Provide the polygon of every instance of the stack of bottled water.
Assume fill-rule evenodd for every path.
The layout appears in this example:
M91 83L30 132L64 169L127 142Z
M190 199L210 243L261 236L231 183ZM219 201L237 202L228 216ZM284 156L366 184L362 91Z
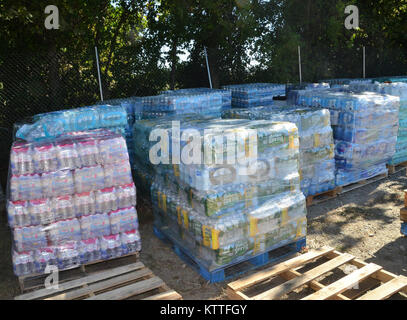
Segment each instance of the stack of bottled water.
M297 126L287 122L276 123L264 120L254 121L242 119L204 119L197 117L181 121L179 136L175 131L170 121L163 119L156 126L169 136L171 143L180 144L181 163L159 164L152 167L156 173L151 192L156 227L190 253L204 266L209 270L240 261L304 237L306 233L306 214L305 199L300 189L300 179L298 171L299 141ZM177 151L172 147L168 151L171 160ZM148 142L144 149L150 149L157 142ZM185 157L192 152L195 160L191 162ZM194 137L194 143L189 138L191 133ZM167 155L166 150L160 155Z
M192 88L190 89L169 90L162 92L162 94L167 95L191 95L199 93L221 93L222 97L222 111L225 111L230 109L232 104L232 95L230 90L217 89L203 88Z
M380 83L376 82L369 84L353 84L348 86L345 90L352 90L358 92L376 92L382 94L386 94L398 97L400 98L399 123L399 129L397 138L396 151L393 157L389 163L393 165L396 165L402 162L407 161L407 83L398 82L390 83Z
M142 97L142 108L139 108L136 112L141 112L141 114L135 114L135 118L148 119L152 119L165 116L186 114L193 113L220 117L222 110L226 104L225 99L226 93L222 90L212 90L208 90L184 91L180 92L176 91L155 96L146 97Z
M335 145L336 175L336 184L340 186L349 184L373 177L380 174L387 173L386 163L394 156L397 138L400 98L393 96L369 92L355 92L343 86L341 89L328 89L320 91L300 91L299 96L300 103L305 106L315 106L329 109L331 114L331 123L333 130Z
M386 77L374 78L373 80L374 82L378 82L382 83L385 82L389 83L400 82L407 83L407 76L389 76L391 77Z
M236 118L257 120L261 119L277 121L285 121L293 123L297 126L299 133L300 148L299 163L299 169L301 181L301 189L305 196L317 194L335 188L335 167L333 134L330 123L330 114L327 109L300 107L296 107L270 108L264 107L260 107L249 109L233 109L223 113L223 118L236 119Z
M330 84L321 82L322 83L303 83L294 85L289 83L286 87L286 91L287 103L293 105L297 105L298 103L298 91L301 90L315 90L328 89L330 88Z
M43 139L50 139L55 138L64 133L91 130L103 128L107 128L111 131L122 134L124 134L125 128L128 124L127 113L125 108L119 105L114 106L108 105L101 105L97 106L87 107L58 111L36 115L31 119L31 123L21 124L17 124L15 128L15 136L26 141L37 141Z
M55 139L32 142L19 141L14 143L11 149L7 207L9 224L12 229L14 242L13 251L14 272L19 276L43 272L47 264L57 265L60 270L103 258L103 247L106 237L117 237L121 245L114 247L109 257L118 256L140 250L140 239L138 231L138 219L136 209L136 189L132 179L125 139L120 135L100 128L100 130L66 133Z
M332 79L324 80L319 81L323 83L327 83L332 87L330 88L334 88L337 86L347 85L356 84L368 83L372 83L372 79L368 78L340 78L336 79Z
M225 86L222 88L232 92L232 108L251 108L261 106L272 106L274 97L281 96L285 96L285 85L276 84L268 83L254 83L250 84L232 85Z

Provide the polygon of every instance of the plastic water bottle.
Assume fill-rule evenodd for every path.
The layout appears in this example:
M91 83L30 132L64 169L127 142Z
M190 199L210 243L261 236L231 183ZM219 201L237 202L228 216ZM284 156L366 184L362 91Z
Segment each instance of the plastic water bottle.
M12 256L13 266L14 272L16 276L21 276L33 274L36 272L33 255L33 251L21 252L19 253L15 251L14 250Z
M45 270L48 265L51 266L58 266L58 264L55 249L52 247L45 247L47 248L42 248L35 251L34 255L36 270L37 273L44 273Z
M30 200L28 206L28 211L31 217L31 221L33 225L46 225L51 223L55 221L54 215L52 210L51 209L50 201L47 199L38 199L36 200Z
M136 189L134 183L129 184L121 186L115 188L116 192L116 196L118 200L118 208L125 208L133 206L137 205L136 204L136 200L137 196L136 193Z
M19 252L30 251L38 249L47 246L47 239L45 231L42 226L30 226L26 227L16 228L13 231L13 236L16 249Z
M90 262L99 260L101 259L100 242L98 238L91 238L93 239L88 239L80 241L79 247L81 262L83 264Z
M31 225L31 219L30 215L28 211L28 202L26 201L17 201L13 202L8 200L7 204L8 218L9 224L11 228L18 227L22 227Z
M29 174L34 173L35 168L34 167L34 163L31 145L26 143L15 142L12 147L10 156L11 170L13 174L21 175L22 174Z
M129 157L127 149L126 142L122 136L107 136L98 140L98 146L100 154L100 160L102 164L112 164L118 162L124 161L128 161Z
M36 172L40 173L53 171L57 171L57 165L56 151L54 146L50 142L45 144L40 144L34 145L33 155L36 171Z
M127 231L121 234L121 239L123 251L123 255L129 254L131 253L138 252L141 250L141 246L140 235L138 230L130 230L132 231Z
M106 187L117 186L129 184L133 182L132 177L130 165L128 161L124 161L113 164L107 165L105 165L104 168L105 183Z
M109 214L111 230L111 234L117 234L123 232L130 231L138 228L138 220L137 213L134 207L129 208L121 209L113 211Z
M41 180L43 191L44 196L49 197L59 196L66 195L71 195L75 193L74 182L71 170L64 170L62 171L58 171L54 172L44 173L41 176Z
M39 174L29 174L25 175L12 175L10 179L10 199L13 201L38 199L43 197L41 181L41 178Z
M75 194L74 196L74 200L76 216L79 217L84 216L91 215L95 214L96 210L95 197L93 192L84 192L86 193Z
M52 244L57 245L62 244L67 241L81 241L81 227L78 219L74 218L75 219L70 219L58 221L50 225L48 229L49 238Z
M72 170L76 168L80 168L82 166L76 144L71 140L61 141L56 143L57 156L60 170Z
M60 220L71 219L76 217L76 213L74 199L72 196L68 195L64 196L61 196L53 198L52 201L51 206L56 220Z
M97 165L90 167L85 167L75 170L74 173L75 189L76 193L80 193L92 191L105 188L105 174L104 170L101 166Z
M102 258L105 259L110 259L122 256L122 250L120 234L116 234L116 235L103 236L101 239L101 250Z
M77 266L80 265L80 256L78 248L78 243L75 241L69 241L57 246L57 256L59 268L61 270L72 268Z
M110 211L117 210L117 201L116 192L114 187L110 187L112 188L107 188L95 191L96 207L96 212L99 213L109 213Z
M86 216L82 216L80 219L81 231L81 235L83 240L108 235L110 234L110 225L109 218L107 214L103 213L104 214L98 214Z
M99 163L100 163L99 152L96 142L96 140L90 138L86 139L87 138L80 140L77 145L78 147L78 152L81 160L81 164L84 166L93 166Z

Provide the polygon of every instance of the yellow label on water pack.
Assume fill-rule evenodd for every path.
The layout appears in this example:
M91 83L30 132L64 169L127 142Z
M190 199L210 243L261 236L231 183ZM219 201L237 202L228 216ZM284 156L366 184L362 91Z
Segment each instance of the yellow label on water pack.
M189 227L189 225L188 214L186 210L182 210L182 213L184 221L184 225L187 230Z
M319 134L315 134L314 137L314 146L315 148L320 146L320 136Z
M330 125L329 121L330 123L329 119L330 121L329 117L324 117L324 126L328 126Z
M166 214L167 212L167 201L166 203L167 198L166 194L162 193L162 209Z
M333 158L334 158L335 154L334 153L334 148L335 148L334 144L331 144L330 147L331 147L330 150L330 157Z
M219 248L219 235L220 231L218 230L212 229L212 249L214 250L218 250Z
M210 247L211 245L211 240L209 234L211 233L210 230L211 228L207 226L202 226L203 242L204 246Z
M158 205L159 208L162 209L161 202L161 192L159 191L157 191Z
M179 165L175 164L173 166L173 170L175 177L179 177L180 176Z
M250 156L250 151L249 138L246 138L244 142L245 154L246 157L250 157L251 155Z
M244 193L245 203L245 207L248 208L252 205L253 194L254 192L253 188L247 188L249 189L245 189Z
M302 229L306 228L306 218L301 218L297 220L296 237L296 238L300 238L304 236L305 236L306 232L307 231Z
M181 207L177 206L176 211L177 209L178 224L181 225L182 225L181 209Z
M299 178L301 182L303 178L303 176L302 169L299 169Z
M259 237L255 237L254 241L253 254L255 254L260 251L261 247L261 242Z
M258 219L256 218L250 217L250 236L254 237L258 232Z
M294 141L294 136L290 135L289 138L289 149L293 149L295 148Z
M288 221L289 220L288 213L288 208L284 208L283 210L282 208L282 225L285 225Z

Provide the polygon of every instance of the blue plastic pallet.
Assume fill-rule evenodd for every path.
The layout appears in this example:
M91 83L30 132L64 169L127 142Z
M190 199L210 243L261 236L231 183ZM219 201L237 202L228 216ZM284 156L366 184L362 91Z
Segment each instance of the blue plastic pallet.
M154 226L154 233L159 239L171 245L175 253L186 263L203 277L211 283L216 283L225 281L243 274L263 266L280 260L295 253L299 252L306 247L306 237L302 238L287 244L279 244L271 248L267 251L253 256L239 259L222 267L209 271L200 260L195 257L191 252L180 244L178 240L158 228L159 227Z
M407 236L407 222L402 222L401 227L401 233L406 236Z

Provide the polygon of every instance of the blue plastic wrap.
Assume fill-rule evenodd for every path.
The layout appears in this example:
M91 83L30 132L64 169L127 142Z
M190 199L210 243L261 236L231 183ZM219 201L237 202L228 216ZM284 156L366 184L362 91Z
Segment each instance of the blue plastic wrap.
M268 83L255 83L251 84L231 85L223 86L223 89L230 90L232 93L232 108L251 108L261 106L272 106L274 97L281 96L285 96L285 85Z
M331 124L333 129L335 142L335 156L337 172L336 183L340 185L348 184L372 177L383 172L386 163L392 158L395 153L398 129L398 120L400 104L400 98L393 96L369 92L355 92L346 87L342 87L338 89L330 89L319 91L299 91L299 101L302 105L323 107L329 109L331 114Z

